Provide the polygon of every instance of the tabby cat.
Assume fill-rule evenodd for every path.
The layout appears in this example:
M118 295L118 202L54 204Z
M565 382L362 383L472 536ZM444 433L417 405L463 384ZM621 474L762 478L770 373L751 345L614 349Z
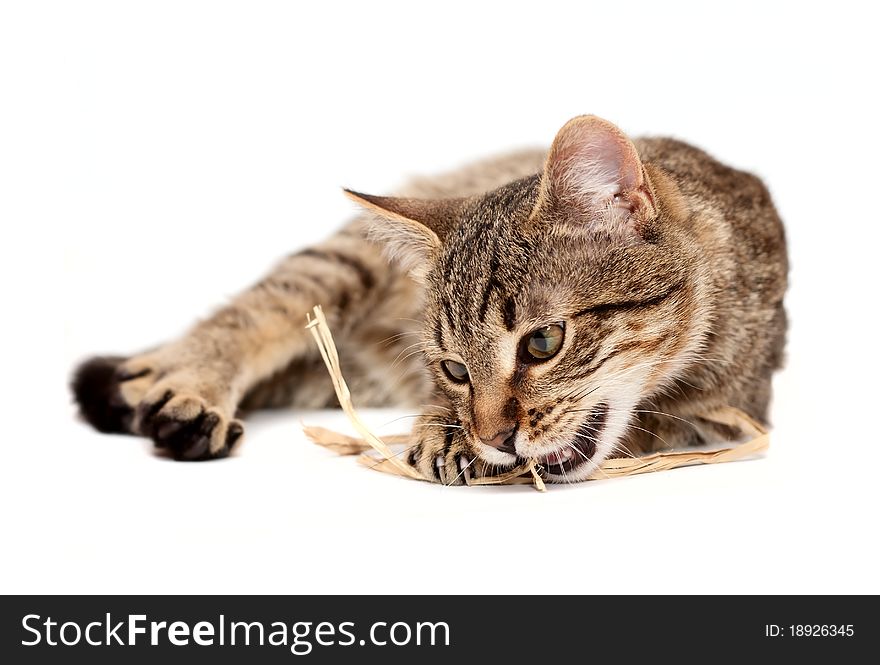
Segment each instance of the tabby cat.
M673 139L651 138L632 141L614 125L592 115L571 119L558 133L549 151L523 152L478 163L441 177L416 181L393 198L347 192L366 212L323 243L288 256L269 275L175 341L131 357L97 357L80 365L72 388L84 418L100 431L142 434L179 461L224 458L244 433L240 415L252 409L275 407L326 407L336 404L332 387L304 325L311 306L321 303L335 336L357 406L419 405L421 412L407 458L427 476L448 484L461 484L532 458L538 458L548 481L585 480L605 457L726 440L735 434L700 417L711 409L731 404L766 422L772 371L781 365L784 344L787 261L783 227L764 185L754 176L723 165L700 150Z

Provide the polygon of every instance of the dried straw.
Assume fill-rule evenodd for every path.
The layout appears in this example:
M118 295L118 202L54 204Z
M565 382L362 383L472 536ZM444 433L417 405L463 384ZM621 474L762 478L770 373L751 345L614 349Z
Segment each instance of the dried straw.
M359 462L373 469L418 480L428 480L417 470L399 457L388 444L407 444L412 438L408 435L386 436L384 441L374 434L360 418L353 406L349 390L342 375L336 347L321 308L317 305L314 309L314 320L310 316L307 328L314 338L330 375L341 407L362 438L351 437L320 427L305 426L303 431L312 441L341 455L360 454ZM692 465L729 462L755 456L769 447L769 434L762 425L740 410L732 407L725 407L702 415L704 419L737 428L749 439L744 442L727 447L708 450L689 449L656 453L638 457L624 457L608 459L602 462L590 479L611 478L648 473ZM533 484L538 491L546 491L537 460L531 459L525 463L496 476L484 476L471 479L468 485Z
M309 320L307 328L311 333L315 340L332 380L335 391L341 406L352 425L369 445L390 462L397 472L401 475L416 479L422 479L421 475L417 470L396 457L386 443L372 433L356 412L352 403L350 392L341 372L337 350L322 310L319 305L314 308L315 320Z

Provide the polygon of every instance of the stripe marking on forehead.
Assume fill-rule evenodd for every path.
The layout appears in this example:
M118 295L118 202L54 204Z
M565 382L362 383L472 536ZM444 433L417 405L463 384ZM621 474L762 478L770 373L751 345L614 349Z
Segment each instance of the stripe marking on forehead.
M509 382L512 378L516 369L518 341L518 337L510 332L505 332L498 335L497 342L496 362L498 363L497 370L505 382Z

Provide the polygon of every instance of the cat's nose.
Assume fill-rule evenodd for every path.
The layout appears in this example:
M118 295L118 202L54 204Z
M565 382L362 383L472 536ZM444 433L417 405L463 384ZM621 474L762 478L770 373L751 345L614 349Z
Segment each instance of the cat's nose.
M500 451L515 454L515 449L513 443L513 436L516 430L515 426L498 432L491 436L487 437L480 435L480 440L487 445L495 448Z

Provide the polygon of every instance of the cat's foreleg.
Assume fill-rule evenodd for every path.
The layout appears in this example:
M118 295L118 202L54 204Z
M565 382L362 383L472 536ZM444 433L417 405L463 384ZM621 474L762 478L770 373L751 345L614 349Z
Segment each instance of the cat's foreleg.
M93 358L77 368L72 387L84 417L98 429L107 432L128 432L147 436L177 459L208 459L225 456L243 433L243 424L234 417L239 403L250 387L290 364L295 359L313 351L311 338L305 330L306 314L315 304L321 304L333 328L343 330L353 325L368 312L392 276L380 253L364 236L356 222L322 244L287 257L269 275L208 318L198 323L183 337L151 351L128 358L116 357Z

